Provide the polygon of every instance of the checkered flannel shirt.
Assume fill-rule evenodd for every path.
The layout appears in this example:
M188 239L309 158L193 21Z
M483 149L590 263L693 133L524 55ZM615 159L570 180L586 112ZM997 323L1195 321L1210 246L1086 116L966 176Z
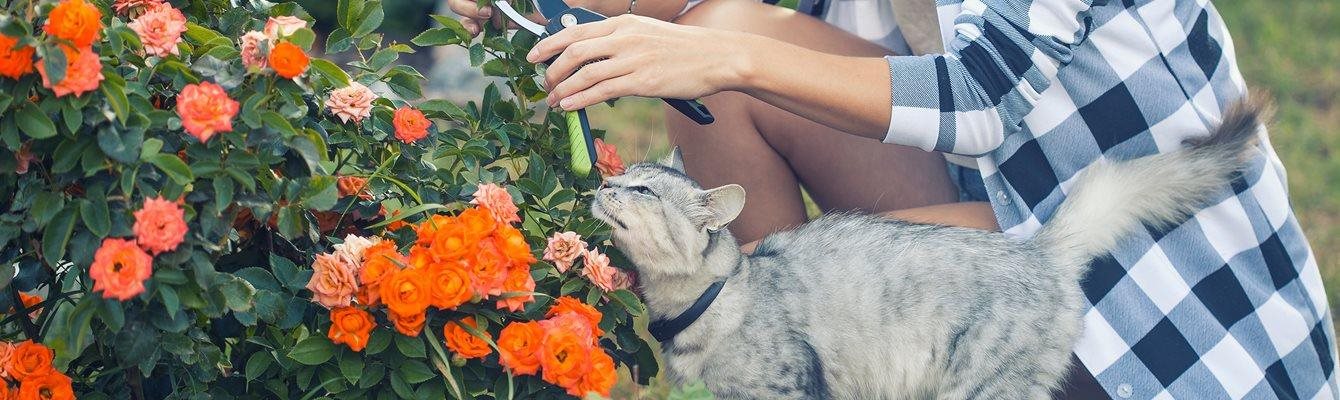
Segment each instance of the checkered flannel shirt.
M1012 236L1032 235L1055 213L1080 170L1095 163L1177 150L1184 138L1205 135L1220 120L1222 110L1246 92L1228 32L1214 6L1206 0L939 0L938 11L947 51L942 55L888 58L892 79L892 116L886 142L976 157L1001 228ZM1180 398L1336 398L1334 331L1316 260L1288 202L1285 170L1267 141L1248 169L1209 206L1170 230L1147 229L1122 241L1116 250L1094 262L1082 286L1088 300L1084 333L1074 352L1111 397L1123 399Z

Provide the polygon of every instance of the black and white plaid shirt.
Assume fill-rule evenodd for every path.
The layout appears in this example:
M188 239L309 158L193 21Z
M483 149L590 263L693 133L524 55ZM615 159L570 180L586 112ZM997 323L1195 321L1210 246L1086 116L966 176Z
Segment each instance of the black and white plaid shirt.
M1052 216L1078 173L1091 164L1177 150L1185 137L1206 135L1219 120L1223 109L1246 92L1226 26L1209 0L939 0L938 9L946 42L946 55L889 58L892 80L892 122L885 141L976 157L1001 227L1012 236L1030 236ZM1317 264L1288 201L1284 168L1267 141L1248 171L1230 187L1224 187L1214 203L1173 229L1140 233L1123 241L1115 252L1095 262L1083 286L1089 302L1084 333L1074 352L1110 395L1118 399L1223 398L1337 398L1334 333Z

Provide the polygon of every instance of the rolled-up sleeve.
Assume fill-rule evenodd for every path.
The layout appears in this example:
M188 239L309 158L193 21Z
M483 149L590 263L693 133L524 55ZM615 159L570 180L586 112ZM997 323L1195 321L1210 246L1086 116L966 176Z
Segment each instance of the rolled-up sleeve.
M1023 116L1032 111L1042 92L1050 86L1058 70L1070 62L1073 48L1087 37L1089 29L1089 10L1094 3L1105 3L1107 0L966 0L954 22L954 37L949 41L944 54L917 56L887 56L891 78L891 119L884 141L929 150L973 156L985 154L997 148L1006 136L1020 130Z

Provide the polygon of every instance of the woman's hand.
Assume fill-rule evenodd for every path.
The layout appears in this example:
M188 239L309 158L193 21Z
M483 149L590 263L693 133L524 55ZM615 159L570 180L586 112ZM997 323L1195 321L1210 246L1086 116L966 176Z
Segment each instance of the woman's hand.
M559 55L546 71L546 86L549 90L549 105L574 110L621 96L635 96L686 99L694 99L726 90L731 90L743 84L743 71L749 70L746 52L749 35L739 33L678 25L650 18L637 16L620 16L601 21L567 28L535 45L527 57L530 62L540 62Z
M484 25L491 22L500 27L517 28L514 24L491 6L480 7L476 0L447 0L449 8L458 15L463 26L474 36L481 32ZM663 20L669 20L677 16L685 7L687 0L640 0L634 11L639 15L644 15ZM631 0L564 0L570 7L582 7L607 16L625 15L633 5ZM538 12L527 14L526 18L543 26L547 23L546 19ZM513 3L522 2L530 3L535 0L513 0Z

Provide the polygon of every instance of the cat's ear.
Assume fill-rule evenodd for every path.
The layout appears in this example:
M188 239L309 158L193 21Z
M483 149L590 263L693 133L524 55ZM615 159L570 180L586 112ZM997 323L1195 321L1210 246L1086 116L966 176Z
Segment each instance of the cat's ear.
M745 204L745 191L742 186L735 184L730 184L701 192L703 201L710 214L705 226L708 230L716 231L721 229L738 217Z
M681 152L678 146L675 146L667 156L660 160L660 164L678 171L684 172L684 165Z

